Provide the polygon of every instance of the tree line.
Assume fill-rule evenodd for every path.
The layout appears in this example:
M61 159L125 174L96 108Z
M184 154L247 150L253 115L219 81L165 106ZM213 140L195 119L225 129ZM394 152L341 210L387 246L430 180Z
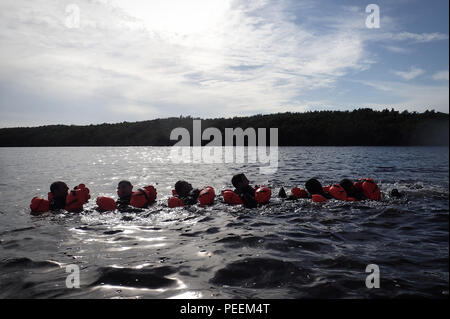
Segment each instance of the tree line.
M424 145L449 145L449 114L432 111L426 111L422 113L404 111L400 112L386 109L379 111L366 108L349 111L316 111L301 113L295 113L287 112L274 114L227 118L201 119L202 130L213 126L221 131L224 144L225 136L225 128L239 128L266 128L267 140L269 142L269 128L278 128L278 146L401 146ZM76 125L52 125L36 127L4 128L0 129L0 147L37 146L171 146L178 142L170 139L170 134L173 129L179 127L188 129L192 138L193 117L185 117L181 116L162 119L134 122L125 122L114 124L104 124L80 126ZM209 141L203 141L204 146Z

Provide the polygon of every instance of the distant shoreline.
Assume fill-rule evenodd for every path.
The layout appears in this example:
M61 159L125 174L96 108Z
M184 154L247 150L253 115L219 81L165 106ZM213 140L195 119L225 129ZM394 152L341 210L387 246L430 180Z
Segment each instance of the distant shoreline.
M278 128L278 146L449 146L449 114L431 111L420 113L400 112L392 110L375 111L371 109L359 109L352 111L320 111L301 113L280 113L245 117L202 119L202 132L207 128L216 128L224 135L225 128L257 129L262 128ZM174 128L185 128L192 136L193 118L189 116L134 122L125 122L113 124L80 125L53 125L33 127L0 128L0 147L91 147L170 146L176 144L178 140L170 140L170 134ZM208 144L210 140L202 140L202 146ZM222 145L226 145L223 137ZM269 144L268 132L266 138Z

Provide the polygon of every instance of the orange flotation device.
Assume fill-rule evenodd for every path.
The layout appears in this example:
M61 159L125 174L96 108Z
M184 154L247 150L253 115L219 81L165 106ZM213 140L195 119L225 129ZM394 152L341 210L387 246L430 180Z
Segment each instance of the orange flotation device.
M362 182L357 181L353 183L354 186L357 191L362 191Z
M363 179L360 179L362 189L366 197L372 200L377 200L375 201L381 200L381 191L378 186L373 179L367 178Z
M184 202L180 198L173 196L168 199L168 206L169 208L182 207L184 206Z
M342 186L338 184L333 184L329 189L328 193L336 199L341 200L346 200L347 198L347 194L345 190Z
M331 187L331 185L326 185L328 186L323 186L322 189L324 193L329 193L329 191Z
M291 193L294 197L299 198L308 198L308 193L304 189L296 187L295 187L291 189Z
M84 203L87 203L90 198L91 198L90 194L90 190L84 185L86 184L79 184L79 185L74 187L74 190L79 190L82 194L84 198Z
M224 200L227 204L234 205L242 205L243 203L243 202L240 196L232 190L228 189L222 191L222 195Z
M213 204L215 196L215 192L213 187L209 186L207 186L201 190L198 197L198 201L200 205L209 205Z
M77 212L83 209L83 204L87 201L86 196L86 191L79 188L70 191L66 198L65 209L66 211L71 212Z
M47 200L42 198L36 197L34 197L31 201L30 208L32 213L44 213L49 211L50 209L50 200Z
M271 197L271 189L265 186L260 186L255 192L255 200L260 204L265 204L269 202Z
M66 197L65 208L68 212L75 212L83 209L83 204L87 202L91 198L89 189L84 184L80 184L74 187L74 189L70 191ZM50 211L50 205L53 195L50 191L48 194L48 200L36 197L33 198L30 205L30 208L33 213L41 213L45 212Z
M101 196L97 198L96 203L101 211L113 211L117 209L117 205L115 200L113 198Z
M157 195L156 189L152 186L148 186L139 189L131 194L130 205L137 208L147 208L147 207L155 202Z
M313 194L312 197L312 201L316 203L322 202L326 202L327 200L323 195L317 194Z

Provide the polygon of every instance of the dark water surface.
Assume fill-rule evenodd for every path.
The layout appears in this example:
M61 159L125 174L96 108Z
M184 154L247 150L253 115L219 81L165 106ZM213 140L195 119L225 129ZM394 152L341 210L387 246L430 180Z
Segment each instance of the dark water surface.
M172 164L169 147L96 147L91 148L0 148L0 298L305 298L358 298L419 296L437 298L448 297L449 183L449 148L405 147L296 147L279 149L279 169L274 175L261 175L257 164ZM334 201L323 204L315 204L306 199L288 203L274 197L269 205L253 210L228 206L218 201L213 207L166 208L167 199L176 180L187 179L196 187L211 185L217 192L230 185L231 175L244 171L254 184L266 184L273 188L275 195L280 187L302 186L308 178L317 177L325 184L337 182L342 178L373 177L378 183L385 195L382 202L362 202L354 203ZM64 180L70 187L83 182L90 188L92 197L82 214L61 213L37 217L29 216L29 204L32 197L46 195L51 181ZM142 213L95 212L95 198L100 195L115 196L117 182L128 178L136 187L154 184L158 191L158 203ZM367 264L377 264L380 270L381 288L369 289L365 286ZM72 264L80 267L81 289L66 288L66 266ZM406 199L393 199L386 195L394 187L406 193Z

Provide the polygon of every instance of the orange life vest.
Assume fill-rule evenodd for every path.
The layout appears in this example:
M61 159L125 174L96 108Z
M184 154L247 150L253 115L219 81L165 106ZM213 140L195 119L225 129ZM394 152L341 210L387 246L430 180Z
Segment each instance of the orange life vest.
M145 208L149 206L151 204L155 202L157 195L156 189L152 186L147 186L145 187L136 191L132 193L130 201L130 205L137 208Z
M101 211L113 211L117 209L117 205L115 200L113 198L101 196L97 198L96 202L98 206Z
M173 196L168 199L168 206L169 208L182 207L184 206L184 202L180 198Z
M329 189L328 193L336 199L341 200L346 200L347 198L347 194L345 190L342 186L338 184L333 184Z
M42 198L36 197L34 197L31 201L30 208L32 213L44 213L49 211L50 209L50 201Z
M243 203L243 202L240 196L233 191L228 189L222 191L222 195L224 200L227 204L234 205L242 205Z
M362 191L362 183L358 181L357 181L353 183L354 186L357 191Z
M360 179L363 191L365 196L370 199L378 201L381 200L381 191L378 186L373 179L367 178L363 179Z
M87 201L86 197L86 193L85 189L77 188L70 191L66 198L65 209L66 211L71 212L77 212L83 209L83 204Z
M74 187L74 190L80 190L84 197L84 203L87 203L90 198L91 198L90 194L90 190L84 185L86 184L79 184L79 185Z
M255 192L255 200L260 204L265 204L269 202L271 197L271 189L265 186L260 186Z
M291 189L291 193L294 197L299 198L308 198L308 194L304 189L296 187L295 187Z
M312 201L317 203L320 202L326 202L327 200L323 195L317 194L313 194L312 197Z
M198 197L198 201L200 205L209 205L213 204L215 196L215 192L213 187L209 186L207 186L201 190Z

